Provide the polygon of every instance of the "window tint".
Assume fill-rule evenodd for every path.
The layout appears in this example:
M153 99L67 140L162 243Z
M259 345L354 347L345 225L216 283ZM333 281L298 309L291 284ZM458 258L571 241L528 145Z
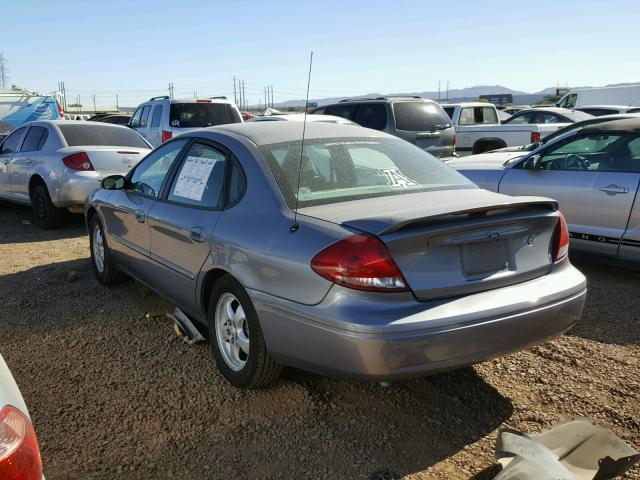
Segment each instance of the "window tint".
M443 129L451 126L451 120L438 104L430 102L424 102L419 101L415 102L395 102L393 105L396 127L398 130L413 131L431 131L435 129Z
M169 193L168 200L184 204L203 207L216 208L221 207L225 173L226 155L211 146L194 143L190 148L181 167L174 179Z
M142 148L149 148L148 144L134 131L127 128L108 124L101 125L91 124L65 124L61 121L58 125L69 147L70 146L85 146L89 145L104 146L124 146Z
M130 122L129 126L135 128L139 127L140 125L140 120L143 108L139 108L134 114Z
M350 104L352 105L346 104L337 104L326 107L324 114L328 115L332 115L342 117L351 120L353 116L355 111L356 105Z
M47 139L48 133L47 129L45 127L37 126L32 126L27 133L21 148L21 152L37 151L41 149Z
M241 199L246 189L246 180L243 172L237 161L232 161L230 164L231 170L229 176L229 182L227 190L227 205L233 205Z
M541 112L537 112L533 119L533 123L538 124L566 123L568 121L562 118L555 114L551 113Z
M162 184L173 163L183 147L187 143L188 139L179 139L164 144L156 149L146 157L136 166L130 179L128 189L142 194L148 196L157 198L160 193Z
M443 107L443 109L450 119L453 119L453 116L455 111L455 107Z
M598 116L614 114L619 113L617 110L601 108L585 108L579 110L583 112L594 116Z
M161 122L162 110L162 105L156 105L153 110L151 123L151 127L154 128L159 127Z
M311 140L305 144L301 162L299 141L265 145L260 148L276 180L287 205L291 208L295 207L297 194L300 207L322 204L331 204L357 199L403 194L440 189L477 188L470 181L429 154L401 139L379 138L330 138Z
M376 104L358 104L356 112L353 121L364 127L383 131L387 124L387 110L385 104L378 103Z
M640 142L638 137L620 134L594 134L576 138L551 149L544 153L540 161L543 169L550 170L608 171L627 172L640 172Z
M27 127L23 127L16 130L8 136L2 145L2 150L0 153L7 153L16 152L22 136L26 128Z
M140 127L146 127L148 124L148 118L151 107L150 106L146 106L144 107L143 107L140 119Z
M627 109L627 113L640 113L640 108L633 108L628 110Z
M170 105L170 112L169 125L174 128L199 128L241 122L241 117L232 105L224 103L175 103Z
M325 108L323 107L315 109L310 113L314 114L325 114Z

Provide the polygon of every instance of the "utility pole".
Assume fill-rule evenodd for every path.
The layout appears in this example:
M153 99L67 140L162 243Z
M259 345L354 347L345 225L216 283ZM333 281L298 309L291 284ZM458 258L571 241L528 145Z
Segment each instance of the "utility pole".
M438 84L438 99L440 102L441 98L441 82L439 79Z
M173 83L169 83L169 88L168 86L169 92L169 96L172 100L174 97L174 87Z
M241 82L241 98L242 110L246 110L246 106L245 87L245 83L243 79Z
M5 57L3 52L0 52L0 88L5 89L7 88L8 76L8 72L7 61Z
M273 87L271 84L270 89L270 103L272 109L274 107L273 92Z
M449 80L447 80L446 93L446 98L448 102L449 99Z
M267 98L267 87L264 87L264 99L265 109L269 107L266 106L268 105Z
M96 104L95 94L93 94L93 102L94 110L94 114L97 113Z
M234 98L234 102L237 106L238 100L237 102L236 85L236 78L234 75L233 80L233 84Z
M119 111L119 100L117 92L115 96L116 98L116 110Z

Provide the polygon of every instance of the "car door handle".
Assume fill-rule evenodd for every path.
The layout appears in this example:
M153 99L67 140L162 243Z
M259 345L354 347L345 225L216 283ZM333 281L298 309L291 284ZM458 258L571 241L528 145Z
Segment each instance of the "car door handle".
M144 212L142 211L136 211L135 213L135 217L136 221L141 222L139 223L144 223L146 219L146 216Z
M608 194L608 195L623 194L629 193L629 188L625 187L620 187L614 184L612 184L605 187L601 187L599 190Z
M204 242L206 238L206 232L204 228L200 227L194 227L190 229L190 238L195 241L200 242Z

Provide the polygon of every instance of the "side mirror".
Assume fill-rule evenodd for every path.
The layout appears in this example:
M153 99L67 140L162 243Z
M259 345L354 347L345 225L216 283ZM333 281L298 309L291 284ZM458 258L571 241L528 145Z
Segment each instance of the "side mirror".
M524 169L536 170L541 169L541 155L537 154L530 157L525 161L524 166L523 164Z
M112 175L104 178L101 182L101 188L109 190L113 190L122 189L125 185L126 181L124 176L120 175Z

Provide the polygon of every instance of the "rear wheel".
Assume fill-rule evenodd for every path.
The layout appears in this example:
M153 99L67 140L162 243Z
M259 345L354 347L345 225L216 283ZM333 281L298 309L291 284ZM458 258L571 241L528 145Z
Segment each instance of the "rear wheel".
M63 209L58 208L52 203L47 189L45 185L39 184L41 185L36 185L31 194L31 200L34 222L37 226L43 229L53 229L58 226L64 214Z
M117 268L113 262L105 237L103 227L96 214L91 220L89 229L90 233L90 246L93 270L96 277L102 284L116 283L123 280L125 277Z
M255 309L248 295L242 286L229 275L225 275L216 282L210 299L208 320L209 326L209 339L213 355L222 374L232 385L243 388L258 388L266 386L277 379L281 371L281 366L272 358L267 349Z

